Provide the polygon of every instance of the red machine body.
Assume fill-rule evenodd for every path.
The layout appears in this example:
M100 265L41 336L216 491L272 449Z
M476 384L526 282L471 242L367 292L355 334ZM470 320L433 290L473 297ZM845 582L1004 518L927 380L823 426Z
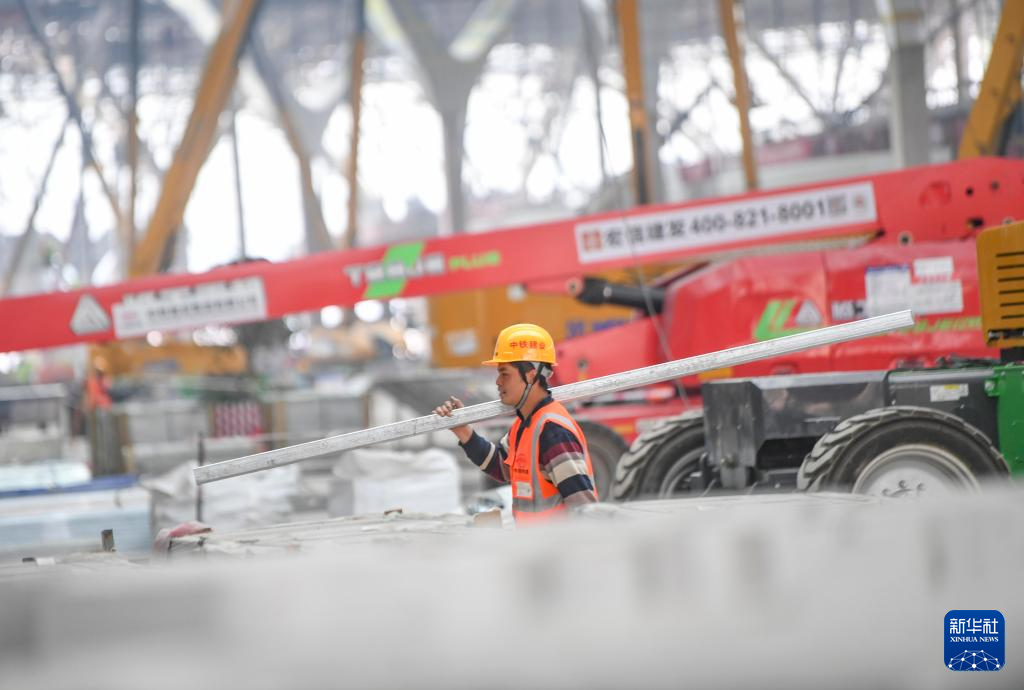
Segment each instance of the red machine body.
M633 400L601 400L602 405L588 407L583 417L606 424L629 441L639 432L636 420L668 416L700 405L699 385L711 377L757 376L927 366L946 356L995 357L998 352L986 347L982 334L973 243L924 243L910 247L867 247L835 253L817 252L777 257L748 258L699 269L675 282L669 289L663 313L655 317L640 317L620 327L568 340L559 345L555 384L597 377L801 331L848 321L865 314L865 276L874 273L908 274L913 281L914 262L926 266L941 263L954 265L948 278L920 288L942 298L952 290L963 305L950 301L950 308L916 316L916 327L904 332L814 349L681 380L684 396L649 395L642 405ZM665 353L655 326L659 324L670 353Z
M917 294L916 326L911 331L836 345L748 364L716 375L756 376L842 370L878 369L933 364L936 358L953 354L975 357L992 356L996 352L986 347L980 329L980 310L973 242L921 243L904 247L871 245L837 252L812 252L778 256L745 258L699 268L677 279L668 287L663 314L653 317L639 317L623 326L567 340L558 346L557 379L562 383L592 378L658 363L853 320L870 314L916 306L897 294L887 301L868 290L884 289L887 278L904 283ZM933 267L946 271L939 276L919 276ZM656 329L660 327L669 351L665 352ZM688 388L700 385L696 377L684 381Z
M873 181L880 223L878 236L857 247L735 258L700 265L662 285L665 290L663 310L653 317L639 312L634 320L619 328L587 335L560 343L555 383L566 383L600 376L901 309L913 308L917 324L906 332L830 346L679 381L683 395L644 406L603 399L581 414L609 425L628 441L638 433L637 420L670 415L700 405L699 386L710 377L754 376L926 366L948 356L993 357L998 353L986 346L982 335L974 237L981 228L1021 217L1019 198L1024 180L1017 172L1007 180L987 177L979 169L980 177L954 179L924 174L889 187L884 175ZM919 169L933 174L943 168Z

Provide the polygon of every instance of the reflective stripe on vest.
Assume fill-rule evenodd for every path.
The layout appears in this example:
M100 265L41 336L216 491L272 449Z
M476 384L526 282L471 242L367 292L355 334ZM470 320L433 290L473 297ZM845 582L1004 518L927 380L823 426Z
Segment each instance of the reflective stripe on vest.
M587 471L593 483L593 472L588 448L582 431L560 403L552 402L545 406L539 416L530 420L530 424L510 452L505 462L509 467L509 478L512 486L513 500L512 510L517 523L536 521L549 518L566 509L562 498L556 486L545 478L539 468L539 439L545 424L549 422L555 423L573 432L581 444ZM522 419L516 418L509 432L510 445L517 438Z

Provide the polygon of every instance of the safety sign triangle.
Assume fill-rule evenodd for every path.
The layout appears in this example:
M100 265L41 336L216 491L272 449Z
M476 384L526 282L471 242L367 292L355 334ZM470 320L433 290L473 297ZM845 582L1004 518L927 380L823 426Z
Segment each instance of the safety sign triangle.
M107 331L111 328L110 320L107 314L97 301L91 295L83 295L78 301L70 323L71 331L78 335L84 335Z
M815 327L822 325L822 317L821 313L814 304L815 303L805 299L794 320L795 324L802 327Z

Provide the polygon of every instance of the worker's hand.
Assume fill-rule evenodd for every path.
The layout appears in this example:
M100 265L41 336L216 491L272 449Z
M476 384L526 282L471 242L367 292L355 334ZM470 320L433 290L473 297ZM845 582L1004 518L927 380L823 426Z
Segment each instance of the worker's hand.
M445 417L451 417L452 410L464 407L463 402L454 396L449 396L451 397L434 410L435 414ZM460 443L465 443L472 437L473 431L469 425L464 425L451 428L451 430L457 437Z

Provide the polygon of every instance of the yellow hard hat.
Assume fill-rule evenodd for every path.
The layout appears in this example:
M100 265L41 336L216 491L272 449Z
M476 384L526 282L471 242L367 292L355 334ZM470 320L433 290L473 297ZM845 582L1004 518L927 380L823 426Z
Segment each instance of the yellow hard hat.
M502 330L497 338L493 358L482 363L492 365L522 361L531 361L547 363L553 366L556 365L556 358L554 341L548 332L542 327L532 324L521 323L509 326Z

